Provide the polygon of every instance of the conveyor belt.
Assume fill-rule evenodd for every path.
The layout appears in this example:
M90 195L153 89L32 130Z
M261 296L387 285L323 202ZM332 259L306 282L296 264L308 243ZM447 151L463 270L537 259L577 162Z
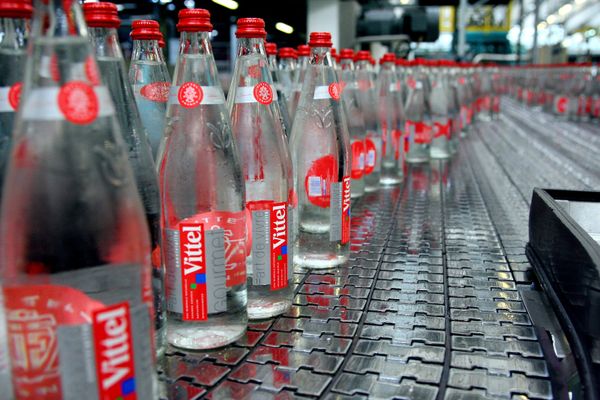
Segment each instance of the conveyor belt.
M163 367L164 395L179 399L206 397L213 399L320 397L330 399L373 397L426 399L559 398L566 395L564 369L568 346L554 335L545 333L557 327L534 284L530 266L525 256L529 203L533 186L585 189L600 188L600 130L591 125L560 122L545 114L535 114L510 100L503 100L504 111L499 120L478 123L464 140L455 159L412 167L402 186L365 196L353 205L351 260L346 266L328 271L295 272L296 296L292 310L281 318L250 324L246 339L216 352L186 353L170 348Z

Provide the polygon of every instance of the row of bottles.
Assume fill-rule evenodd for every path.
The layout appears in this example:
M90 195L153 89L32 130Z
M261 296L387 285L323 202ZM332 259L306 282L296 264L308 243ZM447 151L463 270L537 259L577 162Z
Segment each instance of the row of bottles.
M594 118L600 118L600 75L596 64L588 63L564 63L560 64L535 64L501 70L506 92L519 101L530 106L541 107L544 111L555 115L560 118L578 121Z
M134 21L131 36L135 44L128 72L116 35L120 22L115 4L105 2L83 3L58 0L37 0L33 20L30 0L0 3L0 98L0 163L6 161L0 218L0 301L0 383L11 382L16 398L71 398L87 388L102 398L135 394L141 398L155 398L154 349L160 358L166 343L185 349L211 349L229 344L244 336L248 319L264 319L285 313L293 303L292 277L294 268L329 268L344 264L349 258L351 199L401 182L407 164L448 157L457 150L458 138L478 114L483 118L497 112L491 74L477 67L449 62L405 61L385 53L377 72L370 52L345 49L335 54L329 32L311 32L309 43L294 49L265 44L265 22L257 17L237 20L238 54L227 99L220 85L209 36L213 29L208 10L186 9L179 13L180 52L172 79L166 67L157 21ZM102 363L118 365L119 374L104 371ZM45 338L37 335L43 325Z

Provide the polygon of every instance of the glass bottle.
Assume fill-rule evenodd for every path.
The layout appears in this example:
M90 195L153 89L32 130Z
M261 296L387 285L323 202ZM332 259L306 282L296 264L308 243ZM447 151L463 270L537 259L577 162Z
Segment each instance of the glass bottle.
M299 45L297 48L297 55L298 59L296 72L294 78L294 85L292 97L291 102L291 106L289 110L290 114L295 116L295 112L298 105L299 100L306 70L308 66L309 59L310 53L310 47L307 45Z
M142 124L132 89L128 81L125 65L119 44L117 29L120 23L115 4L107 2L84 3L83 10L88 27L89 36L95 53L98 70L97 74L106 84L115 108L116 114L128 151L129 160L132 166L136 183L144 208L151 241L151 259L153 267L152 282L155 310L155 319L156 349L161 355L164 350L165 317L164 310L164 291L163 287L164 269L161 252L160 227L160 205L158 183L156 172L145 130Z
M365 191L364 169L365 155L365 145L364 147L366 133L364 115L359 103L359 91L354 62L354 51L351 49L342 49L340 53L340 70L339 78L342 90L342 105L343 109L346 113L347 121L350 137L352 162L351 166L352 190L352 198L357 198L363 195Z
M268 59L268 63L272 78L273 84L276 90L277 96L277 101L280 112L281 123L284 129L285 138L287 139L291 133L291 125L292 121L288 112L288 96L286 96L283 85L280 80L279 70L277 60L277 47L275 43L266 43L265 47Z
M429 68L430 84L430 89L428 93L429 98L428 103L429 104L433 135L430 148L430 155L431 159L448 158L450 155L449 143L451 128L449 114L449 102L450 92L446 78L439 64L435 63Z
M2 194L3 179L11 147L14 118L20 96L22 85L22 79L27 56L26 48L30 26L29 22L33 11L31 0L23 0L19 1L0 2L0 199Z
M250 319L263 319L284 313L291 307L293 293L291 284L292 276L292 263L290 226L290 216L293 205L291 161L280 117L280 113L270 71L268 67L264 44L266 33L263 20L258 18L242 18L237 21L236 35L238 39L237 57L228 97L228 104L234 136L239 149L246 190L246 206L250 223L248 236L251 243L247 262L248 280L248 315Z
M287 100L287 106L290 122L293 122L294 115L291 113L293 90L294 92L294 79L297 68L297 54L296 50L290 47L279 48L279 62L277 66L277 74L284 95ZM288 136L291 135L291 130L287 132Z
M154 159L158 159L158 150L164 130L166 110L171 80L159 43L162 36L159 30L158 22L151 20L135 20L132 24L132 30L130 35L133 40L133 50L129 70L129 82L132 86L135 98L142 122L147 133Z
M38 0L36 4L20 106L15 119L14 143L8 165L0 219L0 270L12 367L13 399L36 399L115 398L134 394L141 399L157 399L156 376L153 351L150 241L143 209L109 91L98 74L79 3L59 0Z
M406 117L404 130L405 140L406 163L415 163L424 162L429 160L429 155L430 139L427 131L426 116L426 89L423 78L423 74L415 62L411 70L406 76L405 81L407 89L407 95L405 105L405 115Z
M401 84L396 75L395 66L396 56L392 53L385 53L380 62L380 71L378 77L377 85L378 101L378 115L382 138L381 185L394 185L398 184L402 181L403 169L402 163L404 154L401 131L399 128L403 126L403 109L401 89Z
M350 141L346 119L341 100L341 87L334 69L329 50L331 46L331 34L326 32L314 32L310 34L311 58L302 90L302 94L293 127L290 145L294 169L294 186L298 199L297 217L293 219L299 226L294 260L295 264L310 268L330 268L348 261L349 255L351 183Z
M356 76L358 84L358 98L360 107L363 112L365 128L364 151L364 170L365 192L371 192L375 191L379 188L380 182L381 171L382 137L377 114L377 91L374 79L373 69L371 63L371 56L369 51L358 51L355 58L356 72Z
M208 11L201 9L185 9L180 11L177 27L181 34L178 58L168 103L166 131L161 144L163 151L159 166L163 215L163 240L165 247L167 306L167 341L176 347L199 350L220 347L238 340L245 332L247 323L246 260L246 213L244 209L244 187L241 168L210 43L210 33L213 29Z

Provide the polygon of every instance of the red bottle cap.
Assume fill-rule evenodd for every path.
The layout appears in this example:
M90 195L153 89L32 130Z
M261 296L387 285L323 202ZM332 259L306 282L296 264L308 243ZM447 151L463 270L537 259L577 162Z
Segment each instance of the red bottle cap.
M259 18L241 18L237 20L237 25L236 38L266 38L265 23L263 19Z
M370 59L370 52L365 50L360 50L355 54L354 61L369 61Z
M340 59L344 60L345 59L351 59L351 61L354 57L354 51L351 49L345 48L340 50Z
M298 57L299 56L310 56L310 46L306 45L299 45L297 48Z
M115 4L108 2L97 2L93 3L83 3L83 11L86 22L89 27L98 28L118 28L121 22L118 16L117 7Z
M269 42L265 44L265 47L267 55L272 55L276 56L277 54L277 45L274 43Z
M159 25L157 21L151 20L135 20L132 24L132 30L129 36L134 40L160 40L162 35L159 30Z
M336 48L332 47L330 51L331 56L335 58L337 58L337 52Z
M390 62L395 63L396 61L396 57L394 53L385 53L380 60L380 64L387 63L385 62Z
M179 11L178 18L179 16L179 21L176 27L179 32L211 32L213 29L213 25L211 24L209 11L202 9L184 9Z
M289 47L279 48L279 57L282 58L292 58L296 59L297 58L297 54L295 49Z
M374 58L370 55L369 57L369 61L372 66L375 66L376 64L376 62Z
M0 1L0 18L7 18L30 19L32 15L33 11L32 0L9 0L5 1Z
M312 47L332 47L331 33L327 32L311 32L310 34L308 46Z

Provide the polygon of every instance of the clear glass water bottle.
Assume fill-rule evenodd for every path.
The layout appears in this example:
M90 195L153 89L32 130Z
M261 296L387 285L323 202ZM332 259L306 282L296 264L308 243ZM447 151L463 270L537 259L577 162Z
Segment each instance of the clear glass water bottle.
M307 45L299 45L297 48L297 55L298 59L296 71L294 77L294 83L293 92L291 100L291 106L289 110L290 114L295 117L296 108L297 108L305 75L308 65L310 53L310 47Z
M0 198L1 198L4 175L11 147L14 118L18 106L22 85L22 81L27 56L26 49L30 25L29 21L32 15L33 9L31 0L22 0L20 1L0 2Z
M406 117L404 130L405 140L406 163L415 163L424 162L429 160L429 154L430 140L426 122L426 88L423 79L423 73L419 69L415 63L409 74L407 74L405 81L407 89L407 96L405 104L405 115Z
M430 149L430 155L431 159L448 158L450 155L449 143L451 128L449 114L449 102L450 92L446 78L439 63L434 63L430 69L429 75L430 89L428 93L429 99L429 105L432 127L432 139Z
M268 66L264 43L266 33L263 20L258 18L242 18L237 21L236 35L238 39L237 57L228 97L228 106L230 113L233 133L239 150L246 191L246 206L250 223L248 235L250 242L247 264L248 278L248 315L250 319L268 318L286 312L291 306L293 294L291 283L292 277L291 231L290 216L293 206L291 161L281 121L276 92Z
M266 43L265 47L268 59L269 70L271 71L272 80L277 94L277 101L280 112L281 123L284 129L284 133L287 139L291 133L291 125L292 121L288 112L288 101L289 97L286 95L286 91L284 90L284 86L280 80L279 68L277 61L277 47L275 43Z
M166 111L171 81L164 57L159 44L162 35L159 30L158 22L151 20L135 20L132 24L132 30L130 35L133 40L133 50L129 70L129 81L132 86L141 119L149 140L154 160L158 160L158 149L164 132Z
M0 219L0 280L3 292L14 393L7 397L18 399L63 399L136 397L142 399L157 399L152 314L150 243L146 220L109 91L98 74L79 3L59 0L39 0L36 4L20 106L15 119L14 143L8 165Z
M164 269L161 252L160 223L160 205L157 175L146 133L140 118L133 92L128 80L124 61L118 39L117 29L120 23L115 4L106 2L84 3L83 8L84 15L89 28L90 39L94 49L99 70L96 72L106 84L115 108L117 118L125 141L128 146L128 153L139 193L141 197L145 212L151 240L153 273L152 278L156 317L156 349L161 355L164 350L165 317L164 310L164 291L163 287Z
M210 42L210 33L213 29L208 11L201 9L185 9L180 11L177 28L181 34L179 52L168 103L166 129L161 146L163 150L159 168L163 214L163 241L165 248L167 308L167 342L176 347L199 350L221 347L237 340L245 333L247 323L246 260L246 213L244 209L244 187L241 167L225 104L225 99L219 80Z
M277 73L280 85L287 101L287 106L290 122L293 122L294 115L291 112L292 102L293 102L292 98L294 91L294 79L297 68L297 54L296 50L290 47L279 48L279 62L277 66L278 71ZM287 136L291 135L291 131L289 131Z
M397 78L395 67L396 56L392 53L387 53L380 59L380 69L377 82L378 106L378 116L381 129L382 142L381 149L382 158L381 165L381 176L380 180L382 185L394 185L399 184L402 180L403 167L402 164L404 154L401 131L399 128L403 127L403 108L401 90L401 83Z
M340 52L340 70L339 78L342 89L342 107L346 114L351 144L351 150L352 162L351 167L352 189L352 198L357 198L363 195L365 191L364 166L365 164L365 139L366 133L364 115L359 102L359 91L354 62L354 51L351 49L342 49Z
M310 34L311 58L302 90L302 95L294 122L290 144L294 169L294 186L298 200L297 217L293 219L299 226L294 260L295 264L310 268L331 268L346 262L349 256L351 185L351 167L350 142L345 113L342 108L341 95L341 87L334 70L329 50L331 46L331 34L326 32L314 32Z
M371 192L376 191L380 187L382 144L382 138L377 111L377 90L374 79L373 68L371 64L371 55L369 51L358 51L355 56L356 74L358 85L358 98L360 107L363 112L365 128L364 151L364 170L365 192Z

